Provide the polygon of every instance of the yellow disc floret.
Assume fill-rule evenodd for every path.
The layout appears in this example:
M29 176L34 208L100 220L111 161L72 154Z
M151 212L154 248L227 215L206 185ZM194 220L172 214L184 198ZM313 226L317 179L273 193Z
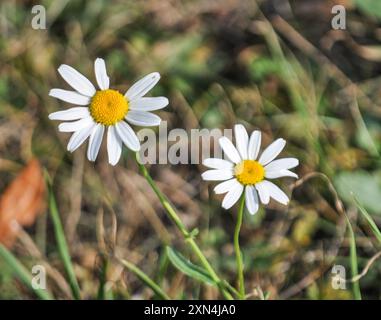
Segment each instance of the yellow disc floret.
M241 184L246 185L253 185L257 183L262 181L264 178L265 172L264 168L259 162L252 160L243 160L243 161L236 165L234 169L234 173L236 178Z
M89 108L90 113L93 118L95 122L108 126L113 125L122 120L123 120L128 111L129 108L127 99L121 94L115 90L108 89L108 90L97 91L91 100Z

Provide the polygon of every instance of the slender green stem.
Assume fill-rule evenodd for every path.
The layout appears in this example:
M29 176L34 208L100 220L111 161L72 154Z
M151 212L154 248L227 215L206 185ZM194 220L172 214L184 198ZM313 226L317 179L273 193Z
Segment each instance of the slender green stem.
M239 236L243 218L244 207L245 203L245 195L243 194L240 200L239 208L237 216L237 220L234 235L234 247L236 255L236 261L238 277L238 285L240 296L241 299L245 299L244 274L243 276L243 274L244 268L242 258L242 256L239 243Z
M185 240L189 245L194 253L198 258L203 266L208 272L214 281L215 281L224 297L229 300L232 300L233 298L223 285L221 280L212 267L202 252L190 233L186 228L180 219L175 210L170 203L164 194L160 190L156 185L145 166L140 163L138 153L136 153L136 160L140 170L142 174L145 178L159 199L168 214L170 218L179 230L183 236Z
M13 254L0 243L0 257L7 263L11 270L19 279L22 282L36 294L40 299L45 300L51 300L53 299L50 294L46 289L34 289L32 285L32 276L29 272Z
M350 239L350 254L351 270L352 278L355 278L358 274L358 269L357 252L356 248L355 235L349 219L346 215L346 218L349 231ZM353 291L354 297L357 301L362 299L361 295L361 291L360 287L359 280L353 282Z
M123 259L118 259L121 264L133 273L143 282L154 291L156 295L165 300L170 300L170 298L160 287L160 286L155 283L152 279L136 266L128 261Z
M62 261L64 265L64 268L68 277L69 283L73 296L76 300L80 300L80 290L74 271L68 247L65 237L64 230L62 226L55 198L53 193L51 184L46 172L47 179L46 177L49 193L49 208L51 218L53 223L54 231L59 253Z
M107 271L109 266L109 262L107 257L105 255L101 255L100 257L100 261L101 265L100 268L101 268L99 276L99 285L97 297L97 300L105 300L106 298L106 291L107 275Z

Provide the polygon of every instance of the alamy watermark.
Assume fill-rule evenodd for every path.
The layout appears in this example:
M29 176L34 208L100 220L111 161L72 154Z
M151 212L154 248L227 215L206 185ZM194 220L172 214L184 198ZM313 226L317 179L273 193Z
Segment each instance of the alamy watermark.
M46 270L44 266L40 265L34 265L32 268L31 272L33 276L31 281L31 285L33 289L38 290L45 290L46 288Z
M334 265L332 268L331 272L333 275L331 281L332 288L336 290L345 290L346 288L346 270L344 266L340 265Z
M331 12L331 13L335 15L332 19L331 21L331 25L334 30L345 30L346 28L346 10L344 6L342 5L336 5L332 7Z
M192 129L189 131L182 129L176 128L168 131L168 126L166 121L162 121L158 129L145 128L138 131L137 135L141 143L141 148L139 152L141 163L146 164L200 164L204 158L215 157L222 158L222 150L219 146L218 139L224 136L232 140L233 134L232 129Z
M37 30L42 29L46 29L46 10L44 6L42 5L34 5L31 10L31 13L34 15L31 21L31 25L33 29Z

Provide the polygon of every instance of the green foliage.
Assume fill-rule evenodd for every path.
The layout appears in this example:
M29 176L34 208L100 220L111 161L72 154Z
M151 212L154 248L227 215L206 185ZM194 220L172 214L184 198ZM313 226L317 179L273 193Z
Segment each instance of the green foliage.
M378 0L354 0L354 4L362 11L368 15L376 18L380 20L381 20L381 2Z
M377 176L371 174L365 171L357 171L355 172L342 172L338 174L335 178L334 182L337 187L339 194L343 199L349 203L353 202L353 196L355 196L359 203L368 210L372 213L381 215L381 184Z
M198 280L206 284L213 285L217 285L210 276L206 270L194 264L187 259L180 253L171 247L167 247L167 253L168 257L171 262L177 269L190 277Z
M352 278L356 277L358 274L358 265L357 252L355 236L351 223L348 217L346 217L346 220L349 232L350 240L350 261ZM356 300L361 300L361 293L359 281L354 281L353 284L353 293Z

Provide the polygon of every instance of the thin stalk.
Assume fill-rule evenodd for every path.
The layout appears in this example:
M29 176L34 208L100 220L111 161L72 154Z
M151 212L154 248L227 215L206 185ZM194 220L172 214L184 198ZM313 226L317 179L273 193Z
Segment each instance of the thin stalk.
M34 289L32 285L32 276L29 272L13 254L0 243L0 257L6 262L10 269L19 279L22 282L36 294L40 299L45 300L51 300L53 299L50 294L46 289Z
M355 236L353 229L350 222L349 218L346 216L347 223L349 231L350 239L350 256L351 270L352 278L354 278L358 276L358 264L356 247ZM357 300L362 300L360 285L358 280L353 282L353 290L354 298Z
M109 266L109 262L107 257L105 255L101 255L100 259L101 259L101 268L99 276L99 287L98 289L97 300L105 300L106 298L106 291L107 275L107 271Z
M242 256L239 243L239 236L243 218L244 207L245 203L245 195L243 194L240 200L239 208L237 216L237 220L235 228L234 237L234 246L236 257L236 261L238 277L238 290L240 294L240 299L245 299L244 274L243 276L244 265L243 267L243 265Z
M50 214L53 224L56 242L57 244L59 253L64 266L65 271L68 277L69 283L74 299L79 300L81 299L80 294L80 290L74 271L68 247L61 221L57 206L50 181L48 175L46 179L48 184L49 196L49 208Z
M203 266L208 272L214 281L215 281L224 297L229 300L233 300L233 298L223 285L221 280L212 267L202 252L197 244L194 240L192 235L186 228L180 219L178 215L164 194L160 190L155 183L144 165L140 163L138 153L136 153L136 161L142 174L145 178L159 199L169 216L169 217L180 231L184 238L185 242L187 242L195 255L197 256Z
M160 287L160 286L155 283L152 279L136 266L130 262L126 260L122 259L118 259L119 262L125 267L133 273L144 283L154 291L157 296L164 300L170 300L170 298Z

